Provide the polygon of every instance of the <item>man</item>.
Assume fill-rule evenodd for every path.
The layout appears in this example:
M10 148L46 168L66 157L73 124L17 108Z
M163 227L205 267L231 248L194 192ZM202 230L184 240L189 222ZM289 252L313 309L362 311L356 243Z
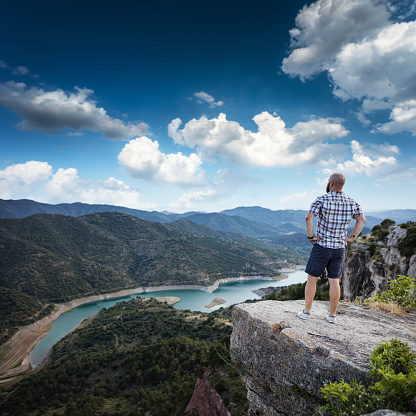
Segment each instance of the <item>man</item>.
M344 175L340 173L334 173L329 178L326 190L326 194L319 197L313 202L306 217L306 227L308 238L313 246L305 271L309 275L305 289L305 307L303 311L298 313L298 317L305 320L309 319L316 290L316 282L326 267L329 283L330 309L329 314L326 318L329 323L336 323L336 313L340 297L340 287L339 283L343 270L346 244L354 241L361 232L366 221L360 206L351 198L345 195L342 191L345 181ZM356 222L351 235L347 237L349 222L354 218ZM318 216L316 237L313 231L313 220L314 216Z

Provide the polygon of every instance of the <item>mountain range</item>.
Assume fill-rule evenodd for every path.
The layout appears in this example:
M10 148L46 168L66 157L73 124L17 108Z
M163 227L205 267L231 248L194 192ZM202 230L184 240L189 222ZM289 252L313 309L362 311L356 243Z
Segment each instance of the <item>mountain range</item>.
M100 212L118 212L130 215L144 220L162 223L171 223L182 219L186 219L195 223L207 226L215 230L242 234L254 238L276 238L283 235L305 232L305 222L306 210L272 210L258 206L252 207L240 207L216 213L189 212L180 214L152 211L145 211L116 206L78 203L52 205L29 200L0 200L0 218L23 218L37 213L58 214L75 217ZM374 225L378 224L384 219L389 218L399 223L416 220L416 210L395 210L365 213L367 221L363 234L368 233Z

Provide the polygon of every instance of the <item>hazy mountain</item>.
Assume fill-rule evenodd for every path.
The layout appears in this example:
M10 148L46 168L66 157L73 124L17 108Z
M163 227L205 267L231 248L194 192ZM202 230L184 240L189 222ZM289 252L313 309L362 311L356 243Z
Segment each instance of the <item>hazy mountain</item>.
M375 217L384 219L388 218L394 220L397 224L404 223L410 221L415 222L416 220L416 210L411 209L408 209L404 210L392 210L376 212L370 212L369 215Z
M186 217L187 220L213 228L214 230L228 232L244 234L250 237L257 238L271 237L279 234L278 230L270 227L270 226L250 220L248 220L240 216L231 216L220 213L214 213L210 214L194 214Z
M123 207L108 205L73 203L55 204L57 205L36 202L31 200L4 200L0 199L0 218L24 218L38 213L51 214L58 214L75 217L86 215L99 212L118 212L134 216L148 221L152 221L166 223L171 221L166 214L154 211L152 212L132 209Z
M275 227L284 223L290 223L298 226L301 223L303 228L305 223L306 210L278 210L274 211L263 207L256 206L254 207L240 207L228 210L222 211L223 214L234 216L239 216L247 219L253 221L266 224Z
M109 205L94 205L79 203L51 205L28 200L0 200L0 218L23 218L37 213L58 214L76 217L98 212L118 212L130 215L144 220L162 223L169 223L183 219L187 219L196 223L210 227L215 230L242 234L254 238L274 238L281 234L304 233L306 210L272 210L260 207L240 207L216 213L189 212L182 214L163 212L138 210ZM416 210L393 210L391 211L365 213L367 220L365 233L369 232L373 226L380 223L383 219L388 218L392 219L399 223L416 220Z

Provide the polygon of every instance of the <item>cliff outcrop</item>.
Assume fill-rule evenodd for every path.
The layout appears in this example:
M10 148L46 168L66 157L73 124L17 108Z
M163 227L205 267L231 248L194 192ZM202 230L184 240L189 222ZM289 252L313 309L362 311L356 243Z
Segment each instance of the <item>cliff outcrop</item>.
M311 416L316 408L322 404L319 390L325 384L343 379L348 382L355 380L368 384L367 374L369 367L369 359L374 348L382 342L396 337L407 342L412 349L416 351L416 314L410 314L401 317L388 315L368 310L357 304L342 304L338 309L338 324L330 324L325 320L329 306L328 302L314 302L312 318L305 322L296 317L296 313L303 308L304 301L264 301L256 303L236 305L233 310L233 332L231 338L231 354L233 361L242 374L244 382L247 388L250 405L249 415L288 416Z
M399 226L391 226L389 229L389 234L383 242L370 242L362 239L358 242L351 245L347 251L346 259L343 278L341 282L342 290L342 295L344 299L352 299L358 296L372 296L381 290L386 288L387 282L394 279L399 275L406 275L416 279L416 253L409 258L400 254L399 245L406 237L407 231Z
M185 410L186 414L202 416L230 416L230 414L225 407L220 396L211 385L208 379L209 369L207 369L200 380L198 377L193 395Z

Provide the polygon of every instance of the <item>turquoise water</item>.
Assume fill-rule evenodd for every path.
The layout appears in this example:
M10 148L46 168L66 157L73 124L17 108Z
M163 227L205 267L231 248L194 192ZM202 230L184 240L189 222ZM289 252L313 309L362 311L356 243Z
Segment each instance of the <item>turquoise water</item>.
M306 273L302 270L291 273L287 273L289 278L279 281L243 281L221 284L217 290L211 293L197 290L169 290L165 291L136 294L114 299L103 300L82 305L63 314L52 324L52 328L43 339L39 342L30 355L30 362L33 368L37 366L46 356L51 347L80 324L82 320L98 312L104 307L108 308L123 300L130 300L138 296L143 297L164 297L169 296L178 297L182 300L174 305L178 309L189 309L193 311L198 311L209 312L224 307L243 302L249 299L256 299L260 297L251 291L270 286L274 287L283 286L299 283L306 281ZM204 307L211 303L214 298L220 298L226 300L227 302L218 306L208 309Z

